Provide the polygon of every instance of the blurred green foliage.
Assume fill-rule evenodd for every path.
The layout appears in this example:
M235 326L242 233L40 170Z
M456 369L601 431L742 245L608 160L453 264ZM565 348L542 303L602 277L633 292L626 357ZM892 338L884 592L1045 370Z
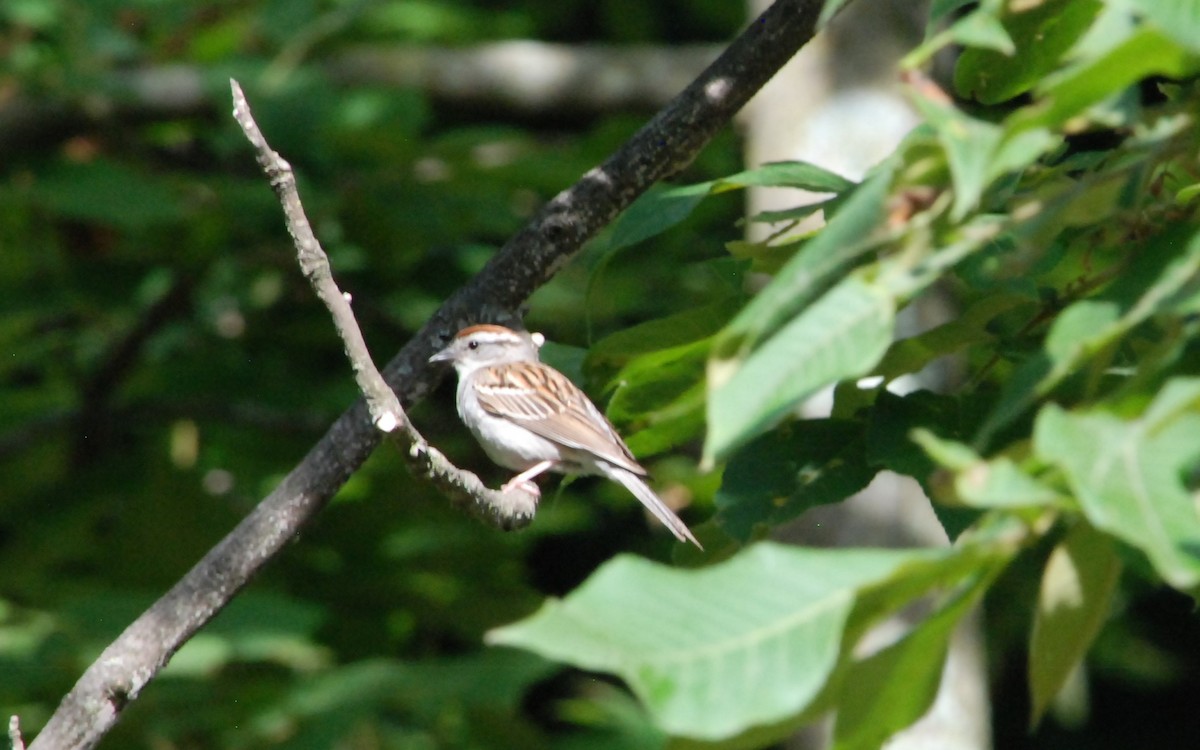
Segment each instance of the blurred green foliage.
M796 185L835 197L756 218L778 226L822 208L826 222L818 232L731 244L731 255L770 277L755 296L646 322L596 344L590 357L606 357L617 340L636 354L616 375L612 410L644 425L630 440L652 449L704 434L703 465L724 468L713 521L696 530L708 552L681 551L676 569L623 556L606 564L568 596L488 636L580 668L620 675L664 731L706 747L741 748L779 742L823 713L834 711L833 748L875 748L930 708L955 626L977 601L986 601L992 648L998 746L1190 747L1196 724L1185 703L1200 680L1200 622L1189 610L1200 587L1200 513L1195 492L1200 456L1200 382L1197 378L1200 224L1197 218L1200 20L1196 4L995 2L941 4L924 44L909 56L909 97L924 122L857 185L839 182L808 165L766 165L733 177L648 192L617 222L612 241L642 242L686 221L707 196L748 184ZM793 550L755 541L814 505L839 502L885 468L921 483L953 544L936 563L915 553L889 559L878 549ZM897 315L937 283L965 312L899 341ZM865 649L861 634L916 601L930 608L928 616L876 652ZM896 379L949 359L964 369L967 380L914 391ZM950 93L923 75L923 63L951 44L961 44ZM799 419L805 400L834 383L833 419ZM1135 734L1108 725L1113 700L1122 727L1131 695L1143 721Z
M985 601L997 747L1184 747L1200 672L1200 626L1183 591L1194 590L1195 384L1195 365L1197 16L1181 3L946 3L913 66L951 42L967 46L955 74L959 102L913 92L925 125L859 186L804 164L742 172L735 137L719 136L675 186L653 190L531 299L527 324L552 340L544 355L608 402L610 414L669 495L716 517L697 531L710 553L676 552L683 567L723 558L814 504L838 501L885 467L923 481L958 547L938 552L796 551L761 544L724 565L675 571L615 554L665 559L675 546L618 487L587 480L548 490L534 526L512 535L475 523L408 476L388 447L377 452L303 535L193 640L126 711L104 746L172 748L651 748L668 743L665 731L761 747L831 705L840 706L839 747L869 747L922 713L952 628L974 602ZM298 274L277 203L228 113L228 78L238 77L270 142L296 167L305 207L381 363L543 203L607 155L644 121L646 113L616 112L590 122L482 117L412 89L340 86L321 63L359 43L464 45L502 39L661 44L729 40L743 21L744 6L724 0L378 1L9 0L0 6L0 705L32 735L98 652L254 506L356 395L328 317ZM827 191L828 230L779 242L742 242L739 188L764 183ZM463 465L502 478L464 434L445 388L413 414L427 436ZM931 590L943 591L932 617L880 653L856 660L850 647L867 626ZM959 357L973 377L959 394L896 393L857 382L869 373L889 381L946 356ZM894 314L937 280L946 285L964 311L947 324L893 344ZM832 419L796 421L793 409L812 389L839 380ZM1091 690L1058 693L1087 646ZM1108 474L1089 473L1086 459L1131 446ZM151 94L158 108L132 82L145 69L170 73ZM757 297L745 295L747 269L774 277ZM1072 582L1083 592L1073 609L1053 609ZM1152 478L1157 491L1139 508L1138 477ZM788 221L818 210L800 207L759 219ZM627 680L555 665L534 653ZM699 473L702 450L722 472ZM1047 39L1036 55L1006 57ZM581 633L577 613L600 629ZM1031 736L1029 717L1049 713Z
M99 650L211 548L296 461L357 393L327 315L298 273L277 202L229 113L228 77L240 78L267 138L295 165L307 210L380 364L544 201L575 181L641 124L643 115L631 112L570 126L478 120L431 101L419 90L338 87L323 74L324 58L361 42L462 44L517 37L578 41L726 40L741 21L741 11L725 3L533 2L229 2L17 0L0 4L0 143L18 144L0 154L0 591L0 714L18 714L32 736ZM620 548L661 556L671 547L626 496L597 482L578 482L556 499L551 488L534 528L511 536L474 522L410 477L387 448L356 474L314 526L177 656L104 742L109 747L532 747L561 734L566 746L656 734L621 692L559 673L536 656L482 647L482 632L531 612L545 593L564 593ZM609 267L584 306L593 255L583 257L533 300L529 323L568 348L706 298L716 283L704 267L734 235L738 203L727 200L650 254L631 254ZM165 116L137 112L127 73L164 65L197 72L206 106ZM445 390L414 415L432 440L494 481L502 476L465 436ZM738 168L736 143L725 136L691 170L703 180ZM600 704L567 720L570 695L601 695ZM43 118L33 133L22 131L12 114ZM686 494L692 473L672 480Z

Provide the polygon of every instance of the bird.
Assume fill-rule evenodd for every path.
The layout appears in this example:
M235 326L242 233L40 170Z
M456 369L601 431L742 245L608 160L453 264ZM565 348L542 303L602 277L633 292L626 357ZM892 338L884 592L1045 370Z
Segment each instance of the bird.
M505 493L518 486L536 496L541 495L533 479L548 471L565 474L598 475L623 485L681 542L689 542L704 549L686 525L645 482L649 472L638 463L610 421L572 381L557 370L539 360L541 336L492 324L478 324L461 329L445 347L430 358L430 363L451 363L458 376L456 403L459 416L492 461L518 473L501 488Z

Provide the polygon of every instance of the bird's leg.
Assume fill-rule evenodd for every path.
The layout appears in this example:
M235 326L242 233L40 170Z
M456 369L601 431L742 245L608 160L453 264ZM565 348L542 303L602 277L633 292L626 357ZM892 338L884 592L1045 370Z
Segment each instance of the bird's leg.
M531 494L540 495L540 491L535 484L531 480L552 467L555 462L551 460L544 460L534 465L512 478L502 486L501 492L510 492L514 487L520 486Z

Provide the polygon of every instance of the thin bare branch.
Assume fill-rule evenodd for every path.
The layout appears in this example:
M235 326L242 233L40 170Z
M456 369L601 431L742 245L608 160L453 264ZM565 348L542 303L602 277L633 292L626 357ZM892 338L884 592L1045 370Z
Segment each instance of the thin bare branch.
M241 86L231 79L234 117L255 149L257 161L266 174L282 205L288 230L293 239L300 268L319 298L329 310L374 424L380 431L391 435L414 473L427 479L453 501L473 511L476 515L505 529L515 529L529 524L536 510L538 497L519 489L504 493L489 489L473 473L459 469L426 441L407 417L398 399L374 364L353 313L348 296L337 287L327 256L313 232L302 205L291 165L271 148L255 122Z
M25 750L25 744L20 730L19 717L13 714L10 718L8 729L8 734L11 750Z

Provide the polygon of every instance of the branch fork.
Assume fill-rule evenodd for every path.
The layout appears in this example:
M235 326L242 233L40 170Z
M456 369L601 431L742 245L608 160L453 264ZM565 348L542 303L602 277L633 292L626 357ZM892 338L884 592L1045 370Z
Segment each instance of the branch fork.
M428 480L451 500L472 510L475 515L504 529L515 529L528 525L536 510L538 497L517 487L504 492L488 489L475 474L458 468L426 441L409 419L396 395L372 360L352 310L349 295L337 288L327 256L311 228L298 193L294 173L289 163L270 147L254 119L241 86L231 78L234 117L255 150L256 159L281 202L288 230L293 239L300 268L319 298L329 311L352 368L356 382L365 399L372 423L395 442L413 473Z

